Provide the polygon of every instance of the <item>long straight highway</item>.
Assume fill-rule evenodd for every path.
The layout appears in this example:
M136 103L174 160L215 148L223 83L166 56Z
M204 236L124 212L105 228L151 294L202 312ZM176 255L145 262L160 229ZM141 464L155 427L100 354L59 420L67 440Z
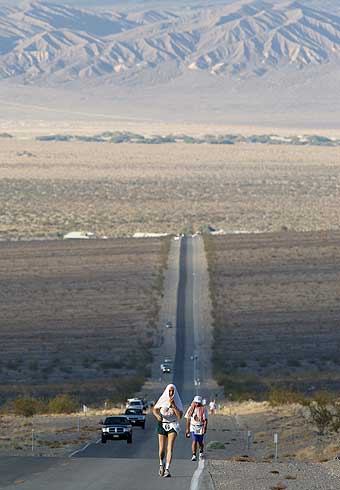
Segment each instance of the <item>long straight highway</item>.
M152 415L148 415L145 430L136 427L133 432L133 445L128 445L123 441L108 441L106 445L100 442L98 433L98 440L88 444L68 458L3 458L0 462L0 488L17 489L19 484L23 490L81 490L89 489L104 490L146 490L164 488L171 488L175 490L190 490L197 464L190 461L191 454L190 443L184 436L184 421L182 421L182 430L177 438L175 446L175 455L171 469L172 479L163 479L158 476L158 445L155 420ZM202 299L194 296L201 290L200 281L206 286L206 263L200 259L204 255L202 238L189 238L181 239L179 259L179 276L176 312L176 353L173 377L164 378L164 387L169 382L174 382L178 388L184 405L188 406L199 387L194 381L199 379L204 395L208 400L211 394L208 381L209 363L203 361L208 352L206 342L202 341L202 334L204 327L199 309L202 305ZM170 329L165 334L171 335Z

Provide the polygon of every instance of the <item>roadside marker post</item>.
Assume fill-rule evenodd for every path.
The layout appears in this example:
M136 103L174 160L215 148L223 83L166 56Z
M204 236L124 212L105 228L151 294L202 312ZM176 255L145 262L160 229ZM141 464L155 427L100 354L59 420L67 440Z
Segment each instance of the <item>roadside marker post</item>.
M278 433L274 433L274 437L275 453L275 459L277 462L278 456Z
M31 448L33 454L34 451L34 429L32 429L31 440Z
M249 451L251 443L252 436L252 432L248 430L247 432L246 441L246 447L247 451Z
M77 431L80 432L80 415L78 415L77 427Z

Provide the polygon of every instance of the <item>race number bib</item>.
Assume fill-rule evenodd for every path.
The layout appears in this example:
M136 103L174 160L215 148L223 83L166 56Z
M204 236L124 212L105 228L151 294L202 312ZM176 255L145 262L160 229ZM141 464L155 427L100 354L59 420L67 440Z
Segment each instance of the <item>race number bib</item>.
M202 425L192 425L192 432L196 435L202 435L204 430L204 426Z
M179 433L180 429L180 426L178 422L163 422L162 425L163 429L167 432L171 431L172 430L176 431L176 433Z

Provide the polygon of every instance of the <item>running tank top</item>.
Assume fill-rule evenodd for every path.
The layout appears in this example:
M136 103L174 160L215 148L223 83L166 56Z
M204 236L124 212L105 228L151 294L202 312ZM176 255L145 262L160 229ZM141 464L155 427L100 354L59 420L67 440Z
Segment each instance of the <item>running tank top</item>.
M174 412L173 408L172 408L169 406L168 406L161 407L160 412L160 413L162 417L162 422L171 423L176 422L177 420L177 418Z

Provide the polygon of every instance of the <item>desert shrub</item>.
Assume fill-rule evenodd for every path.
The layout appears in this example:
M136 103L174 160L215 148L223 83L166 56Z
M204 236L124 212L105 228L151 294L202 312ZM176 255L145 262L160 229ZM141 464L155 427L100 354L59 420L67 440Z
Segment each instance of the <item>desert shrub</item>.
M271 388L268 394L268 401L272 407L277 406L296 403L305 404L307 400L303 394L296 391L282 388Z
M336 403L337 398L336 394L328 391L316 391L314 394L313 399L317 404L325 406L328 405L335 405Z
M250 375L242 375L235 373L219 373L215 372L215 378L219 385L223 386L225 395L232 393L233 399L236 401L243 401L251 399L256 400L263 400L265 397L268 390L267 385L258 377Z
M70 396L66 394L62 395L59 395L55 397L48 402L48 408L49 412L54 413L71 413L75 412L79 409L79 405L77 401L73 398Z
M28 397L19 397L11 403L14 414L19 416L30 417L38 413L43 413L46 408L43 401Z
M121 402L126 400L127 398L140 390L145 380L144 376L139 376L141 377L135 376L137 377L124 378L120 380L120 383L115 386L115 393L111 398L113 402Z
M122 365L122 360L120 359L116 359L118 360L111 359L113 360L106 360L99 363L99 368L104 370L115 369L120 369Z
M61 366L60 369L60 371L66 374L71 374L73 370L72 366Z
M208 451L216 449L223 449L225 448L225 444L223 442L215 441L210 441L207 445L207 449Z
M34 371L38 370L39 364L37 360L32 360L30 361L28 366L31 371Z
M297 359L291 358L293 359L288 359L287 361L287 365L290 367L300 367L301 365L301 361Z
M310 403L309 408L312 421L316 426L320 435L323 435L326 429L332 426L333 422L333 415L331 410L326 405L320 404L314 401Z

